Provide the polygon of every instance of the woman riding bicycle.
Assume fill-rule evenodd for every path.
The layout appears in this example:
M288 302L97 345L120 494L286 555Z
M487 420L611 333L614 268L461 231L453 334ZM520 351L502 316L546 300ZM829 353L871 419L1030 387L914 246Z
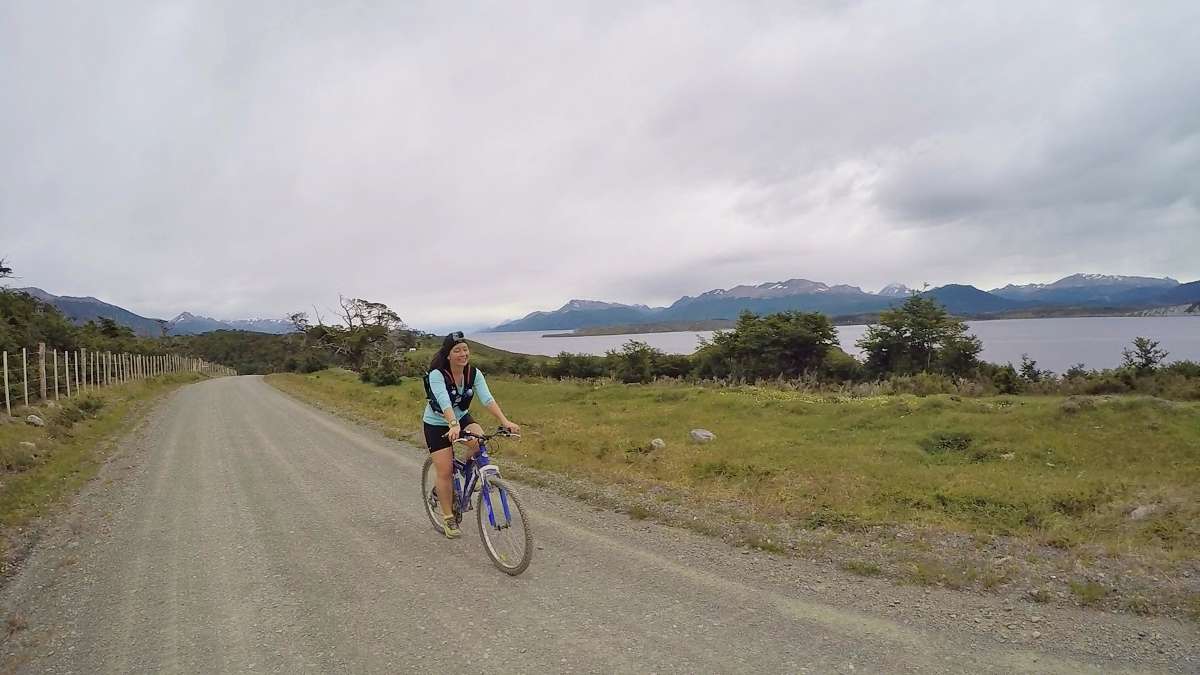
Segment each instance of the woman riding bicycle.
M477 394L480 402L495 416L502 427L519 434L520 426L508 420L488 389L483 373L469 364L470 351L462 332L453 332L448 335L431 362L425 381L427 401L423 416L425 438L433 462L437 470L436 491L442 511L442 531L447 538L456 538L461 535L452 512L453 496L452 479L454 442L464 433L483 435L483 430L466 410ZM469 458L478 453L478 441L468 439Z

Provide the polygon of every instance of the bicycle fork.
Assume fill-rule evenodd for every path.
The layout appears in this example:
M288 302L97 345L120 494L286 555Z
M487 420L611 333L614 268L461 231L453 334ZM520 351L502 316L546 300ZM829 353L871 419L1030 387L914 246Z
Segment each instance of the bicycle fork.
M481 500L486 506L489 525L496 529L507 529L511 524L511 514L506 491L498 487L494 487L484 478L481 487ZM495 508L495 501L499 501L502 513L498 514Z

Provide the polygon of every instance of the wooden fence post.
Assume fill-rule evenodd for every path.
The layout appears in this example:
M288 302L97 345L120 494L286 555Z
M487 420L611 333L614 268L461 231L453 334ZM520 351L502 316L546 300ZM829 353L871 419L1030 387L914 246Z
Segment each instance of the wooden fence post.
M7 352L3 351L3 374L4 394L7 415L11 416L10 394L9 389L8 366Z
M46 347L44 341L38 344L39 360L39 384L40 400L44 402L47 398L48 391L47 382L46 355Z
M54 390L54 396L56 401L59 400L59 383L58 360L58 352L56 348L53 353Z
M25 406L28 406L28 395L27 352L26 348L22 348L23 378L23 384L24 402Z
M67 399L71 397L71 367L70 351L64 351L64 364L66 388Z

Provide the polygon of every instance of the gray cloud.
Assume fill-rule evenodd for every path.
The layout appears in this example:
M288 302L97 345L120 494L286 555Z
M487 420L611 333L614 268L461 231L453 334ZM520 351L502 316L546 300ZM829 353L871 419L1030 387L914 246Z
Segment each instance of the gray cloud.
M798 277L877 288L889 281L990 284L1054 278L1077 271L1195 276L1193 253L1200 241L1200 11L1194 3L969 3L848 2L798 7L792 3L563 4L344 3L332 7L208 2L117 3L94 7L25 2L0 6L0 83L8 102L0 111L0 247L26 281L56 293L95 295L146 314L165 316L183 310L232 317L332 305L339 292L385 301L422 327L488 323L579 297L657 304L719 286Z

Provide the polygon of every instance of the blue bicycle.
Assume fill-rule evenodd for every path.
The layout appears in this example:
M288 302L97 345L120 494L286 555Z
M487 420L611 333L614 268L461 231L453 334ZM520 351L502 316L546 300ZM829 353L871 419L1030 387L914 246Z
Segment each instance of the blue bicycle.
M501 427L495 434L483 435L464 433L455 443L465 443L470 438L478 439L480 451L472 460L465 462L455 457L452 481L455 496L452 509L456 522L460 524L464 513L474 508L482 542L490 559L501 571L514 576L523 572L530 563L533 549L531 532L520 499L514 489L500 477L499 467L491 463L486 443L496 437L521 438ZM436 490L436 471L431 457L426 459L422 470L421 493L427 515L436 530L442 531L440 525L442 513ZM478 496L472 506L471 498L476 492Z

